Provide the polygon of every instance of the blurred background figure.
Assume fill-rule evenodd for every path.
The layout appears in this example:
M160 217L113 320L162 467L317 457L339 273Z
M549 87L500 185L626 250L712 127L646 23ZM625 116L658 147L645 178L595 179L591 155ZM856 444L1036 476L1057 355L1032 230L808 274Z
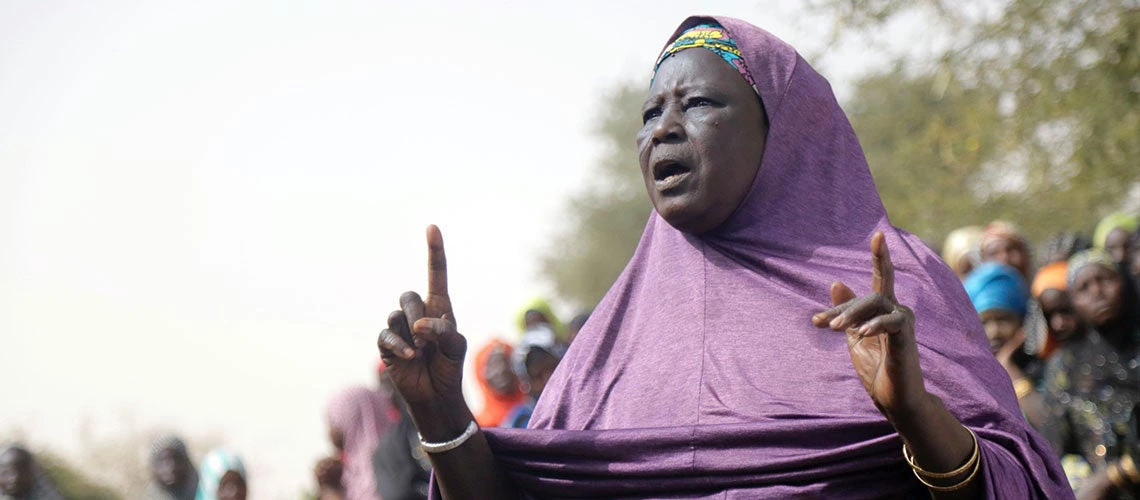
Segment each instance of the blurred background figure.
M379 500L379 496L373 463L373 455L385 434L392 426L390 414L391 402L377 391L361 386L355 386L346 389L335 395L328 404L327 413L330 440L340 455L343 468L341 482L346 498L353 500Z
M316 498L318 500L342 500L346 499L345 490L342 483L343 477L343 464L338 457L327 457L319 460L315 466L313 471L318 487Z
M1046 414L1042 396L1036 389L1034 379L1026 373L1040 370L1030 366L1036 360L1024 352L1025 335L1023 325L1029 298L1029 289L1017 269L997 262L986 262L974 269L967 277L963 284L983 324L992 352L1007 372L1014 386L1022 412L1035 427L1043 423Z
M1066 262L1077 252L1091 248L1092 242L1085 236L1079 232L1071 231L1065 231L1059 233L1048 239L1042 247L1039 257L1039 264L1043 266L1055 262Z
M1040 348L1035 351L1041 359L1048 359L1059 344L1071 339L1077 332L1080 324L1067 289L1068 261L1049 263L1038 270L1031 287L1031 293L1036 301L1038 317L1034 318L1040 322Z
M571 344L577 336L579 332L589 318L590 311L580 313L572 318L567 325L567 331L566 340L568 344Z
M1131 265L1133 253L1133 240L1140 225L1140 216L1124 212L1118 212L1109 215L1100 221L1095 230L1093 241L1095 248L1101 249L1107 252L1116 263L1123 265Z
M155 440L152 444L149 461L151 480L145 496L147 500L193 500L197 494L198 482L199 478L190 458L185 444L179 437L168 435Z
M1081 251L1069 260L1067 272L1067 287L1075 310L1081 322L1075 334L1058 342L1056 351L1048 362L1044 379L1049 416L1041 431L1060 454L1072 453L1081 456L1091 467L1093 474L1079 482L1078 497L1105 498L1115 490L1121 498L1134 498L1139 493L1140 477L1134 466L1140 450L1136 437L1135 405L1140 402L1140 377L1136 368L1140 358L1140 345L1137 341L1137 294L1121 277L1117 263L1104 250Z
M510 409L500 423L501 427L526 428L533 413L537 401L558 364L560 357L552 352L551 346L541 346L535 345L528 348L524 357L522 372L519 376L523 379L527 397Z
M419 437L405 403L395 389L390 378L386 373L386 365L379 363L379 393L391 400L395 414L393 427L385 434L373 456L374 469L380 495L385 500L422 500L428 497L431 469L431 463L426 453L421 449Z
M542 298L534 298L520 310L517 321L521 334L522 342L535 344L552 345L557 342L562 344L566 343L565 336L566 329L559 319L546 299Z
M1032 277L1032 268L1031 251L1028 239L1023 234L1016 225L1006 221L993 221L984 228L980 240L980 254L982 262L996 261L1011 266L1016 269L1026 282Z
M9 445L0 448L0 499L9 500L58 500L62 498L36 463L32 453L20 445Z
M240 457L224 449L215 449L208 453L201 463L199 470L199 487L196 500L246 500L248 492L247 474L243 463Z
M982 228L978 226L967 226L951 231L946 237L942 252L943 259L960 279L964 279L978 263L980 259L980 244L982 233Z
M483 400L483 406L476 418L477 423L485 428L499 426L508 412L526 398L512 364L513 349L509 344L494 338L477 352L474 365L476 378Z

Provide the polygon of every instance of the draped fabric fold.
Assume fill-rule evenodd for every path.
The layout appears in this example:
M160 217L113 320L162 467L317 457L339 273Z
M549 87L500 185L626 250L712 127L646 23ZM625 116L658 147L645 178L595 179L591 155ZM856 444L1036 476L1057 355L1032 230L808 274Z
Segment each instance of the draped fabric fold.
M902 459L899 436L875 408L852 367L843 334L812 327L810 316L829 307L829 284L840 279L861 295L869 292L872 266L868 243L874 231L884 231L895 264L897 298L915 310L917 338L927 389L942 399L953 415L976 432L981 442L984 479L990 498L1063 498L1072 496L1052 450L1023 420L1008 377L990 353L979 319L956 276L919 239L890 225L855 134L827 83L789 46L763 30L732 18L692 17L684 22L670 40L699 23L717 21L739 45L767 113L770 127L763 159L749 195L725 225L703 235L685 235L652 213L634 256L579 334L543 394L527 430L486 429L487 437L501 466L528 495L543 498L591 495L638 498L741 498L803 496L884 497L923 491Z

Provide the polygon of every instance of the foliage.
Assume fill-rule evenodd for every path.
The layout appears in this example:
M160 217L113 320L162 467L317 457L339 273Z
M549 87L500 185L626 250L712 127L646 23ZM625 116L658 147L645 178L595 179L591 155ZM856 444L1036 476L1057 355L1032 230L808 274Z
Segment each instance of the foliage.
M641 127L639 111L645 95L644 85L627 84L618 86L602 99L600 125L595 132L606 148L585 189L572 195L568 203L569 219L552 241L558 242L547 249L541 261L541 273L555 285L560 297L580 308L592 308L604 294L630 258L643 230L651 209L637 161L635 135Z
M930 0L821 0L813 8L834 13L840 42L846 37L884 31L890 23L928 19L936 23L935 39L942 50L934 61L898 53L895 67L860 79L847 109L863 145L893 222L931 241L957 226L1004 218L1016 221L1037 241L1061 230L1089 230L1099 216L1127 205L1140 186L1140 13L1137 2L1090 0L1018 0L964 4Z

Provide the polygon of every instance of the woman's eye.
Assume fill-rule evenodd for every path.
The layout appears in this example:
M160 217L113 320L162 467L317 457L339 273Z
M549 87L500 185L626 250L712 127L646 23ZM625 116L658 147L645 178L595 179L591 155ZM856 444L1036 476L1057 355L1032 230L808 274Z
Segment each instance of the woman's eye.
M661 110L659 107L655 107L648 110L643 113L643 125L652 119L661 116Z
M687 103L686 107L689 108L699 107L712 105L714 103L709 99L701 97L695 97L690 99Z

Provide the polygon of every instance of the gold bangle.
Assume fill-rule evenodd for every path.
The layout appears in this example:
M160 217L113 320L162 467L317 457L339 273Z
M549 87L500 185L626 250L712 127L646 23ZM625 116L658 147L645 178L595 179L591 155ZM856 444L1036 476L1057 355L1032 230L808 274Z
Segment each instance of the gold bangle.
M1118 489L1124 490L1128 489L1128 485L1125 481L1124 477L1121 475L1121 471L1117 462L1109 465L1107 470L1107 474L1113 486Z
M967 477L961 481L951 486L940 486L934 485L928 482L922 477L917 470L913 471L917 479L930 490L938 492L953 492L964 488L970 484L977 474L980 469L980 460L975 460L973 463L973 469Z
M1014 381L1013 384L1018 401L1019 400L1032 393L1034 390L1032 381L1025 377L1021 377Z
M1130 454L1124 453L1119 461L1120 467L1124 473L1129 482L1133 484L1140 483L1140 470L1138 470L1134 461Z
M971 456L966 463L957 469L944 473L931 472L923 469L916 464L905 444L903 446L903 452L904 458L916 475L921 475L933 479L946 479L955 477L964 473L974 466L978 460L980 453L978 440L976 435L969 427L964 427L970 434L974 444Z

